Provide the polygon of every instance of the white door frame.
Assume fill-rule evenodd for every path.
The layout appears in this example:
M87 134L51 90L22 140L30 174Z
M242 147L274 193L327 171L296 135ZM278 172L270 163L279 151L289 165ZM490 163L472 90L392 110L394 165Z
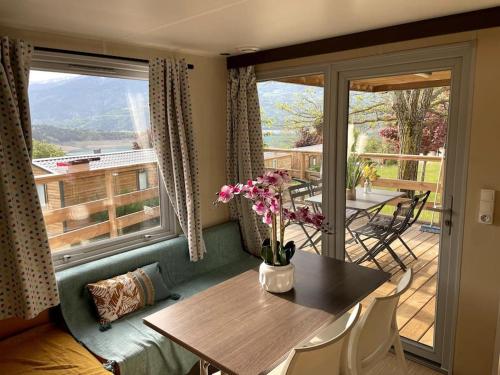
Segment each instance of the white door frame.
M447 150L447 173L445 186L453 186L453 232L446 246L455 250L440 255L438 290L438 304L436 330L443 333L435 338L437 351L429 351L427 347L418 344L411 349L405 342L406 349L418 355L440 364L442 369L451 373L457 314L464 217L473 84L473 64L475 53L475 42L461 43L404 51L335 62L281 69L264 72L257 72L257 79L261 81L302 75L325 74L324 101L323 185L324 189L322 208L331 224L331 234L323 236L322 251L324 255L344 259L345 181L345 171L347 136L347 129L337 124L347 124L348 106L347 96L342 93L348 93L348 80L357 78L434 70L452 70L452 86L450 100L449 124L457 125L448 129L448 142L453 144L454 156ZM445 204L450 200L451 194L445 192Z
M437 318L435 324L435 350L430 350L426 346L405 341L405 349L439 364L443 370L450 372L453 356L453 349L457 311L464 217L471 107L472 99L473 58L475 51L475 44L471 42L455 44L373 56L335 63L331 64L330 87L334 88L331 96L330 117L336 123L329 129L337 134L327 133L331 140L329 149L324 149L324 154L330 154L324 172L337 171L325 179L325 190L328 194L326 201L336 203L329 206L330 210L325 212L327 217L333 217L336 224L334 239L329 238L328 248L331 256L344 260L345 180L345 171L347 148L347 127L338 125L347 124L349 81L355 79L428 71L452 70L449 122L448 131L448 144L452 146L447 148L444 206L448 208L453 198L452 231L451 236L441 235L437 303Z

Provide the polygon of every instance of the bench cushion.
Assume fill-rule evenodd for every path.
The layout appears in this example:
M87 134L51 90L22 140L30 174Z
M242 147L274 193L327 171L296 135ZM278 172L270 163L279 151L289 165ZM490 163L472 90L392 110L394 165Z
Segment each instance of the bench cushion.
M2 374L17 375L43 374L60 375L76 374L83 375L110 375L96 358L70 335L53 324L49 323L34 328L0 342L0 366Z
M204 238L207 251L203 260L196 262L190 262L186 240L183 236L64 270L57 273L62 312L65 320L72 334L96 355L119 363L121 375L138 374L185 374L196 363L197 357L144 325L141 319L175 302L171 300L167 300L128 315L112 323L112 328L104 332L99 331L98 319L89 294L85 287L88 283L112 277L151 263L159 262L164 281L172 292L180 294L183 299L258 265L261 261L243 251L238 223L231 222L204 230Z

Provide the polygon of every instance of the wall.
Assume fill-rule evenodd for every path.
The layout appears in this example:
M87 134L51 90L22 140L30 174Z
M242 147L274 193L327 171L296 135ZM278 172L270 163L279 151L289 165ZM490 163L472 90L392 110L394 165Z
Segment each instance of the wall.
M500 28L490 29L385 45L266 64L256 67L258 72L304 65L330 62L403 50L471 40L477 40L477 58L475 68L475 76L467 187L465 218L465 231L463 245L459 302L453 369L454 375L476 375L491 374L498 305L498 291L500 287L500 200L500 148L497 143L500 138L500 128L498 112L498 103L500 96ZM478 209L480 188L490 188L497 190L494 224L490 226L478 224L476 220Z
M83 39L50 33L35 32L4 27L0 25L0 34L30 41L36 46L113 55L118 56L149 59L156 56L163 57L173 56L186 58L189 63L194 64L195 70L189 70L194 128L197 148L199 155L199 166L201 190L201 203L202 223L205 228L229 220L228 208L224 206L214 208L212 204L215 193L225 181L225 142L226 120L226 87L227 73L225 59L216 57L210 57L179 54L171 51L117 43L110 43L100 40ZM13 328L21 330L34 322L12 319L0 321L0 336L14 332ZM48 319L46 315L42 313L43 318Z

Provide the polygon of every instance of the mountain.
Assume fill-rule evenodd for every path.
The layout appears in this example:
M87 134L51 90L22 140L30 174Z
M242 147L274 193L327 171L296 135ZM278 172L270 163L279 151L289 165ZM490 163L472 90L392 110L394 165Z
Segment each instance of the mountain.
M109 140L134 139L134 132L130 131L101 131L81 129L74 129L40 124L42 125L33 125L32 129L33 137L34 139L55 144L64 144L72 142L91 141Z
M40 125L47 125L59 128L83 130L81 131L114 132L127 131L142 130L149 122L148 93L148 81L125 79L79 75L75 78L54 81L30 83L29 94L32 122L34 128Z

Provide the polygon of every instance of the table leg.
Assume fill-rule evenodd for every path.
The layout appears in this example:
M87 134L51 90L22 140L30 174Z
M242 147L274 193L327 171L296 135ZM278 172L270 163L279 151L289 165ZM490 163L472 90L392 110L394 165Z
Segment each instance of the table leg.
M206 361L202 359L201 358L199 362L200 366L200 375L209 375L209 362Z

